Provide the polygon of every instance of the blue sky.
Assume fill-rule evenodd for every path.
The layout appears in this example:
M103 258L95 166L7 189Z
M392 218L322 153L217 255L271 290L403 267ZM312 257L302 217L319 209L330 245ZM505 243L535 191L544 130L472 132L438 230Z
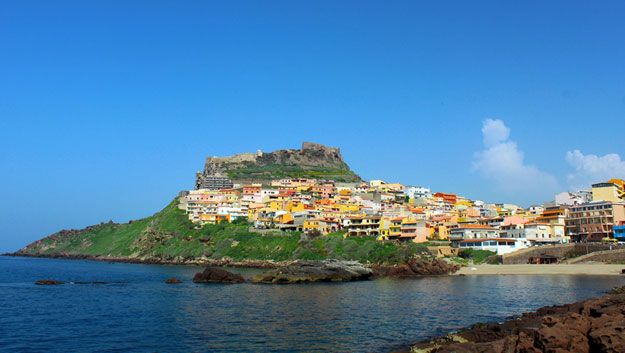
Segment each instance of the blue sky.
M163 207L179 190L193 187L194 172L202 167L205 156L298 147L304 140L339 146L348 162L361 176L426 186L494 202L536 203L549 199L554 191L578 187L610 175L625 177L623 126L625 122L625 21L624 1L470 1L309 1L144 1L18 1L4 3L0 15L0 186L0 251L12 251L57 229L80 227L110 219L121 221L146 216Z

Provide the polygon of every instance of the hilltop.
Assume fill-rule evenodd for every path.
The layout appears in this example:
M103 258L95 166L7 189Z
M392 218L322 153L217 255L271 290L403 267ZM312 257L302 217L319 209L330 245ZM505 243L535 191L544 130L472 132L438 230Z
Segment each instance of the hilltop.
M244 153L228 157L208 157L205 163L204 170L197 173L196 185L200 184L202 178L214 175L225 175L236 182L265 182L274 179L287 178L305 178L333 180L339 182L359 182L363 180L352 171L343 158L339 148L308 142L303 142L301 149L286 149L269 152Z

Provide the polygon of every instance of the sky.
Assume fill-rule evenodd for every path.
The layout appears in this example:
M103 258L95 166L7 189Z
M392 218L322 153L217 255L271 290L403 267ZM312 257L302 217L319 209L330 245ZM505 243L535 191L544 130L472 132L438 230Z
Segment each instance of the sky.
M3 3L0 19L0 252L14 251L39 238L64 228L78 228L108 220L122 222L150 215L165 206L181 190L194 187L194 175L208 156L299 147L304 140L338 146L349 165L364 178L424 186L490 202L510 202L526 206L552 199L555 192L588 187L590 183L613 177L625 177L625 26L623 1L248 1L21 1Z

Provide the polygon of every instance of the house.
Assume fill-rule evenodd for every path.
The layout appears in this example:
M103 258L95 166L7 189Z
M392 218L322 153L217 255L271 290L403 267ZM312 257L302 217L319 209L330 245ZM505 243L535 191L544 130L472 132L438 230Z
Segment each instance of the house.
M457 195L449 193L438 192L433 194L433 197L441 200L445 203L452 205L456 204L457 200Z
M568 206L584 204L592 201L592 194L590 191L581 190L574 192L563 192L555 195L555 204L558 206Z
M410 199L425 198L430 198L432 195L431 190L428 188L417 186L410 186L405 189L405 193Z
M380 224L381 216L371 215L373 216L352 216L345 219L343 224L345 229L347 230L346 236L373 236L378 237L380 232Z
M468 239L491 238L495 238L499 236L499 233L497 229L489 226L476 224L466 224L450 230L450 237L452 241L454 240L461 239L463 240Z
M462 250L468 248L478 250L486 250L495 252L498 255L504 255L527 247L525 243L517 239L505 238L481 238L479 239L468 239L457 242L455 246Z
M429 234L429 229L425 221L417 221L416 219L408 218L404 218L401 223L399 240L406 241L411 241L416 243L420 243L427 242L427 238Z
M497 238L499 237L499 231L495 228L489 226L474 224L466 224L450 230L450 239L453 247L458 247L461 242L465 240Z

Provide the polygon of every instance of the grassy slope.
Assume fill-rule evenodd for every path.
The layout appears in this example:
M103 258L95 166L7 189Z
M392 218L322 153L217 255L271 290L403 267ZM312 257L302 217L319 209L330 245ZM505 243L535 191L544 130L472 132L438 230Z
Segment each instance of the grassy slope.
M332 258L374 263L400 263L417 254L423 254L427 252L425 245L409 243L400 244L377 241L371 238L345 238L340 234L332 234L301 242L299 234L269 235L261 235L248 231L248 224L228 224L208 225L198 230L177 207L177 201L173 201L166 208L152 216L126 224L102 224L76 234L56 234L28 246L21 251L29 254L52 255L66 254L71 255L90 255L139 258L154 257L169 259L179 256L188 259L204 256L214 259L227 257L236 260L274 260L279 261L295 259L321 259Z

